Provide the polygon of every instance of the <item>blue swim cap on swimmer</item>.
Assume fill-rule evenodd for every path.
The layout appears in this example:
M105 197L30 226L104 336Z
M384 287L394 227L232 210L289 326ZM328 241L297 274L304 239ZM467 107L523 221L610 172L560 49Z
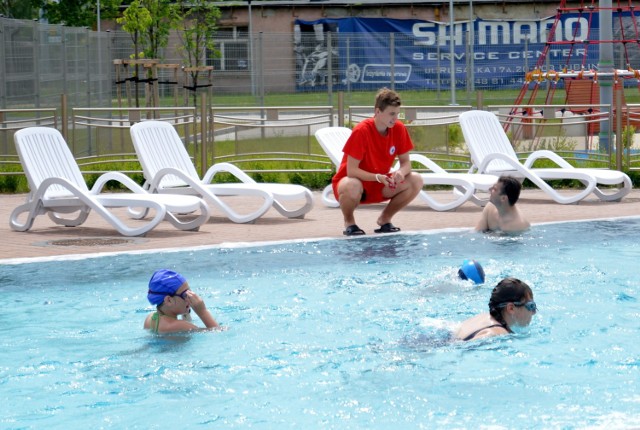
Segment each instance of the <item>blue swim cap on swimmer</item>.
M483 269L479 262L473 260L469 260L465 259L461 267L458 272L459 277L464 280L470 279L476 284L483 284L485 281L485 274Z
M148 301L153 305L158 305L163 303L165 296L174 294L186 281L184 277L173 271L165 269L160 269L153 274L149 282Z

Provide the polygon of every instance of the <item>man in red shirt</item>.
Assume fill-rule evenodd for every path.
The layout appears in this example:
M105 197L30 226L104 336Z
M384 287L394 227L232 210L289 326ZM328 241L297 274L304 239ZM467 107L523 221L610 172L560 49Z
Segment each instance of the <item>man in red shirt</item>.
M343 213L345 229L343 233L348 236L366 234L356 224L354 214L356 208L359 204L377 203L389 200L377 221L379 228L373 231L377 233L390 233L400 231L391 221L393 216L412 201L422 189L423 183L421 176L412 172L409 151L414 148L406 127L398 119L401 103L400 98L396 92L383 87L376 95L374 116L363 121L355 126L350 137L343 148L344 155L340 166L332 181L333 190ZM398 170L390 171L396 158L401 162Z

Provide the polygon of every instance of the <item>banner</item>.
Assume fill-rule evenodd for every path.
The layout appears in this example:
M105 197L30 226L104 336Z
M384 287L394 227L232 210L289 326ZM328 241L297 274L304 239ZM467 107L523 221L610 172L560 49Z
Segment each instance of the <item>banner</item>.
M543 70L574 70L597 68L599 44L553 44L542 59L545 43L555 21L555 16L538 20L474 20L471 28L468 21L454 23L453 54L451 53L450 24L435 21L361 18L323 19L312 21L295 20L294 42L297 59L297 89L326 88L330 81L335 90L372 90L391 83L392 77L397 89L450 89L451 79L455 78L457 88L465 88L471 78L475 88L521 88L524 82L525 73L537 67ZM598 40L598 14L562 13L552 39L557 42L573 40ZM471 29L475 37L472 45L468 39Z

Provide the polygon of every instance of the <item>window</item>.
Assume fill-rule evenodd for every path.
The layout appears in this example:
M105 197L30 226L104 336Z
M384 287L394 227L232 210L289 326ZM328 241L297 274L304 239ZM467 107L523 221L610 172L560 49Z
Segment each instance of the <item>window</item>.
M250 66L249 57L249 50L248 27L224 27L219 29L216 33L214 43L216 52L207 51L207 65L212 65L216 71L248 71Z

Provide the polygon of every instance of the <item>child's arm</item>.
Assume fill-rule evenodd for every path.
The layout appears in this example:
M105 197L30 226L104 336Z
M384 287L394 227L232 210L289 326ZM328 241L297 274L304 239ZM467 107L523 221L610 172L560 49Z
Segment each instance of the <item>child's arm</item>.
M187 298L191 307L198 316L200 318L207 328L217 328L220 326L208 310L204 302L197 294L190 290L187 293Z

